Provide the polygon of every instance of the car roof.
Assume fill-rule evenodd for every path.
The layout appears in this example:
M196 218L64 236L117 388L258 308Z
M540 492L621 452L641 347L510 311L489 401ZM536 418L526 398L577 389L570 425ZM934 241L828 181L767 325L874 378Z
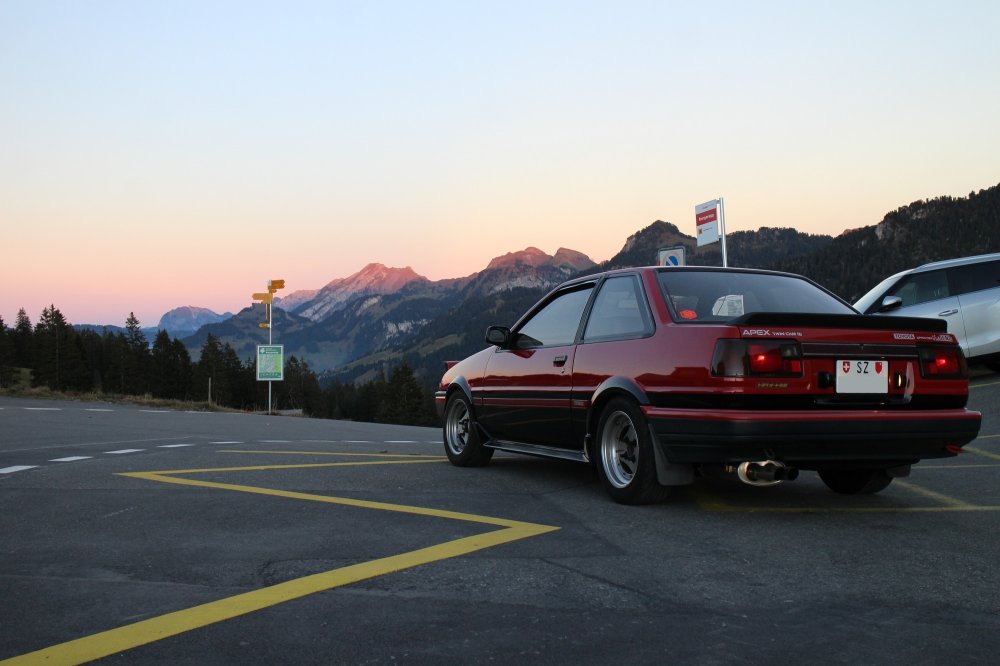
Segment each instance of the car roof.
M1000 260L1000 253L988 254L945 260L927 263L901 273L913 273L972 264Z
M570 286L591 281L597 281L605 277L623 274L630 274L652 272L723 272L761 274L785 276L805 280L811 282L808 278L798 274L778 271L750 268L688 265L680 267L650 265L638 267L624 267L590 274L573 278L558 285L555 289L560 289Z

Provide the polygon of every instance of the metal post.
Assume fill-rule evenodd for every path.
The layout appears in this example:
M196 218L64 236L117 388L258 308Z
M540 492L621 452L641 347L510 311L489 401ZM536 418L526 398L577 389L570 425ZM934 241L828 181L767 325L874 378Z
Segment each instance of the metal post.
M725 222L724 203L724 198L720 196L719 198L720 220L721 241L722 259L722 267L728 267L727 256Z
M272 304L268 303L267 306L268 318L269 346L273 343L272 339L273 333L273 323ZM272 408L272 387L273 381L269 379L268 382L268 408L267 412L270 416Z

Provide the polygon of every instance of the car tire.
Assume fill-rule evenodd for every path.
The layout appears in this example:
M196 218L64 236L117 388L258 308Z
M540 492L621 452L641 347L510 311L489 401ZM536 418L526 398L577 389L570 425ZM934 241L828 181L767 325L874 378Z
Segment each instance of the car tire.
M821 479L828 488L836 493L849 495L864 494L875 494L889 486L893 479L884 469L851 469L847 470L820 470L818 473Z
M670 488L658 484L652 441L645 417L633 401L623 398L615 398L608 403L602 411L598 424L596 443L596 465L603 485L613 500L619 503L633 505L654 503L664 500Z
M474 419L470 402L461 392L455 392L447 401L444 414L443 437L445 451L450 463L460 467L475 467L488 465L493 455L493 450L484 446Z

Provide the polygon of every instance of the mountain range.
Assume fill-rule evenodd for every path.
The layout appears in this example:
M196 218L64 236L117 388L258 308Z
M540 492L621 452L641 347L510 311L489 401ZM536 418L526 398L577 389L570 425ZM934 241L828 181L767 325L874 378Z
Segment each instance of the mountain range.
M689 265L722 265L720 244L697 247L695 239L668 222L657 221L628 237L619 253L600 265L582 253L561 247L553 256L533 247L494 258L482 271L460 278L432 281L407 267L395 268L373 263L350 276L334 279L320 289L297 291L274 301L274 342L284 344L286 357L302 358L326 380L353 381L371 379L405 359L428 385L440 373L444 361L460 358L485 346L481 335L489 324L510 324L551 287L573 276L601 270L655 263L657 248L684 245ZM887 214L879 224L848 231L836 237L803 233L791 228L762 228L756 231L740 231L727 234L728 265L785 270L806 275L851 302L887 275L932 260L1000 251L1000 185L962 198L945 197L911 203ZM263 305L255 305L230 316L190 307L174 309L160 320L161 327L183 340L195 359L209 333L230 344L242 359L253 358L257 344L267 343L267 331L258 327L265 317Z

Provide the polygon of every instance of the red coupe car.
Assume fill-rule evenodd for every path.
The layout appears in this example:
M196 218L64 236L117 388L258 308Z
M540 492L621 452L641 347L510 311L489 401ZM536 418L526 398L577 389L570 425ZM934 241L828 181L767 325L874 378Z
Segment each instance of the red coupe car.
M556 287L511 327L490 326L485 337L492 346L448 368L436 396L448 459L457 466L485 466L497 450L595 463L607 492L618 502L633 504L659 501L671 486L689 483L699 474L734 472L747 484L765 485L796 478L799 470L815 470L830 490L850 494L879 492L921 459L954 456L979 433L981 414L967 410L968 378L965 356L941 319L863 316L847 303L808 279L792 274L743 269L650 267L614 271L575 279Z

